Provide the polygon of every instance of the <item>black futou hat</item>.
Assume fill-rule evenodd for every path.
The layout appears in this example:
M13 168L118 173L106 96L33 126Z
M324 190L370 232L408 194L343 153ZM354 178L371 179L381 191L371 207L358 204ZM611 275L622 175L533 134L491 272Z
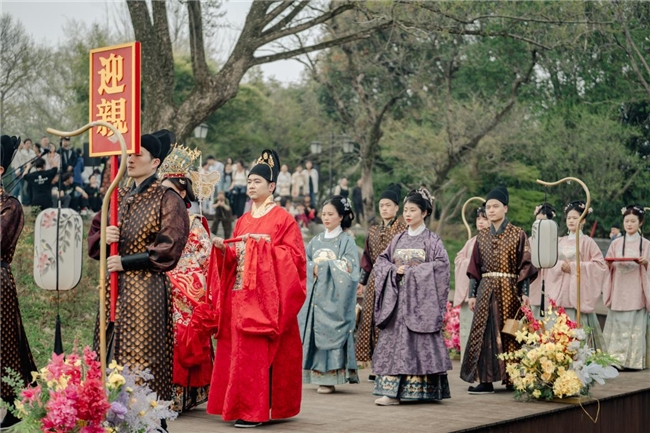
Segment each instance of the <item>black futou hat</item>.
M154 157L159 158L162 163L169 153L172 145L176 142L176 138L174 133L165 129L163 129L150 134L154 137L159 141L160 145L159 149L155 152L146 147L143 141L142 146L151 152Z
M385 198L391 200L397 204L399 204L401 199L401 186L398 184L390 183L386 190L380 195L380 200Z
M265 149L257 160L255 165L250 169L249 176L252 174L258 175L270 182L277 182L277 178L280 170L280 162L279 157L275 151L276 150Z
M507 206L509 201L509 196L507 188L503 186L498 186L488 193L486 197L486 202L492 199L498 200L503 204Z

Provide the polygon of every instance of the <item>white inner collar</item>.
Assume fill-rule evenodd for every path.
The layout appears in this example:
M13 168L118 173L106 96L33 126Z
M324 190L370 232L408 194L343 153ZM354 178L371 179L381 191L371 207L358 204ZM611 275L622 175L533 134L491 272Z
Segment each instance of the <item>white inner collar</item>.
M330 231L328 230L326 230L324 237L329 239L330 238L334 238L343 232L341 225L338 225L337 227Z
M408 227L408 235L411 236L417 236L423 232L426 228L426 226L423 222L418 228L413 230L411 227Z

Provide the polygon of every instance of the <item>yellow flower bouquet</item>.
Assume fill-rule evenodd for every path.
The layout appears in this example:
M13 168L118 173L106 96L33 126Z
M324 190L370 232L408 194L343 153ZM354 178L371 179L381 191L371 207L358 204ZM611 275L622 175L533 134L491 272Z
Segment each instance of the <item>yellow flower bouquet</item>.
M512 381L515 388L515 398L527 400L548 400L580 395L586 396L594 382L604 384L606 380L618 376L618 372L612 365L617 362L612 356L599 350L594 350L587 345L587 336L590 331L578 327L576 323L569 318L562 307L557 307L552 301L544 320L536 320L528 307L522 307L528 325L516 333L516 340L523 345L519 350L498 355L500 359L506 362L506 370Z

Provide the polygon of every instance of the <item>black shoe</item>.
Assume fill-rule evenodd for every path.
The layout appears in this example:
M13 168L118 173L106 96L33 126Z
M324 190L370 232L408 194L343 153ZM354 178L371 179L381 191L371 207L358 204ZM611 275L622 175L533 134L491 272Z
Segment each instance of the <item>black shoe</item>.
M4 418L0 424L0 429L8 428L16 424L21 421L21 420L14 415L11 411L7 410L6 414Z
M237 428L254 428L259 426L263 424L260 422L255 422L245 421L240 419L236 421L234 426Z
M376 379L376 375L372 374L368 376L368 381L370 382L374 382Z
M510 384L506 385L506 390L510 392L514 391L515 390L514 385Z
M477 386L470 386L468 389L468 394L475 395L490 394L494 393L494 391L492 383L481 383Z

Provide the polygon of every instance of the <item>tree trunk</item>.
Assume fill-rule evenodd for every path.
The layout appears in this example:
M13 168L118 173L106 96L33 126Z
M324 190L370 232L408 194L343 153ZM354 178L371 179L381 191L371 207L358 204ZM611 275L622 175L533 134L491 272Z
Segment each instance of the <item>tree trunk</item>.
M290 58L365 38L378 30L390 27L394 23L388 18L378 19L356 28L346 34L312 44L271 54L255 57L258 50L278 40L292 36L299 37L301 33L330 22L336 17L356 8L352 2L332 2L331 7L306 20L297 18L309 2L289 1L283 2L253 1L233 51L220 71L215 74L210 72L205 57L200 1L187 1L191 56L195 86L192 91L178 107L173 102L174 80L174 60L165 0L151 1L151 14L147 2L140 0L126 0L136 38L142 45L143 112L142 127L143 133L165 128L173 130L179 143L189 136L194 128L208 118L211 114L237 95L239 84L247 70L256 65Z
M373 177L372 175L374 163L374 158L363 158L362 156L361 163L362 194L364 205L364 214L366 222L375 216L374 194Z

